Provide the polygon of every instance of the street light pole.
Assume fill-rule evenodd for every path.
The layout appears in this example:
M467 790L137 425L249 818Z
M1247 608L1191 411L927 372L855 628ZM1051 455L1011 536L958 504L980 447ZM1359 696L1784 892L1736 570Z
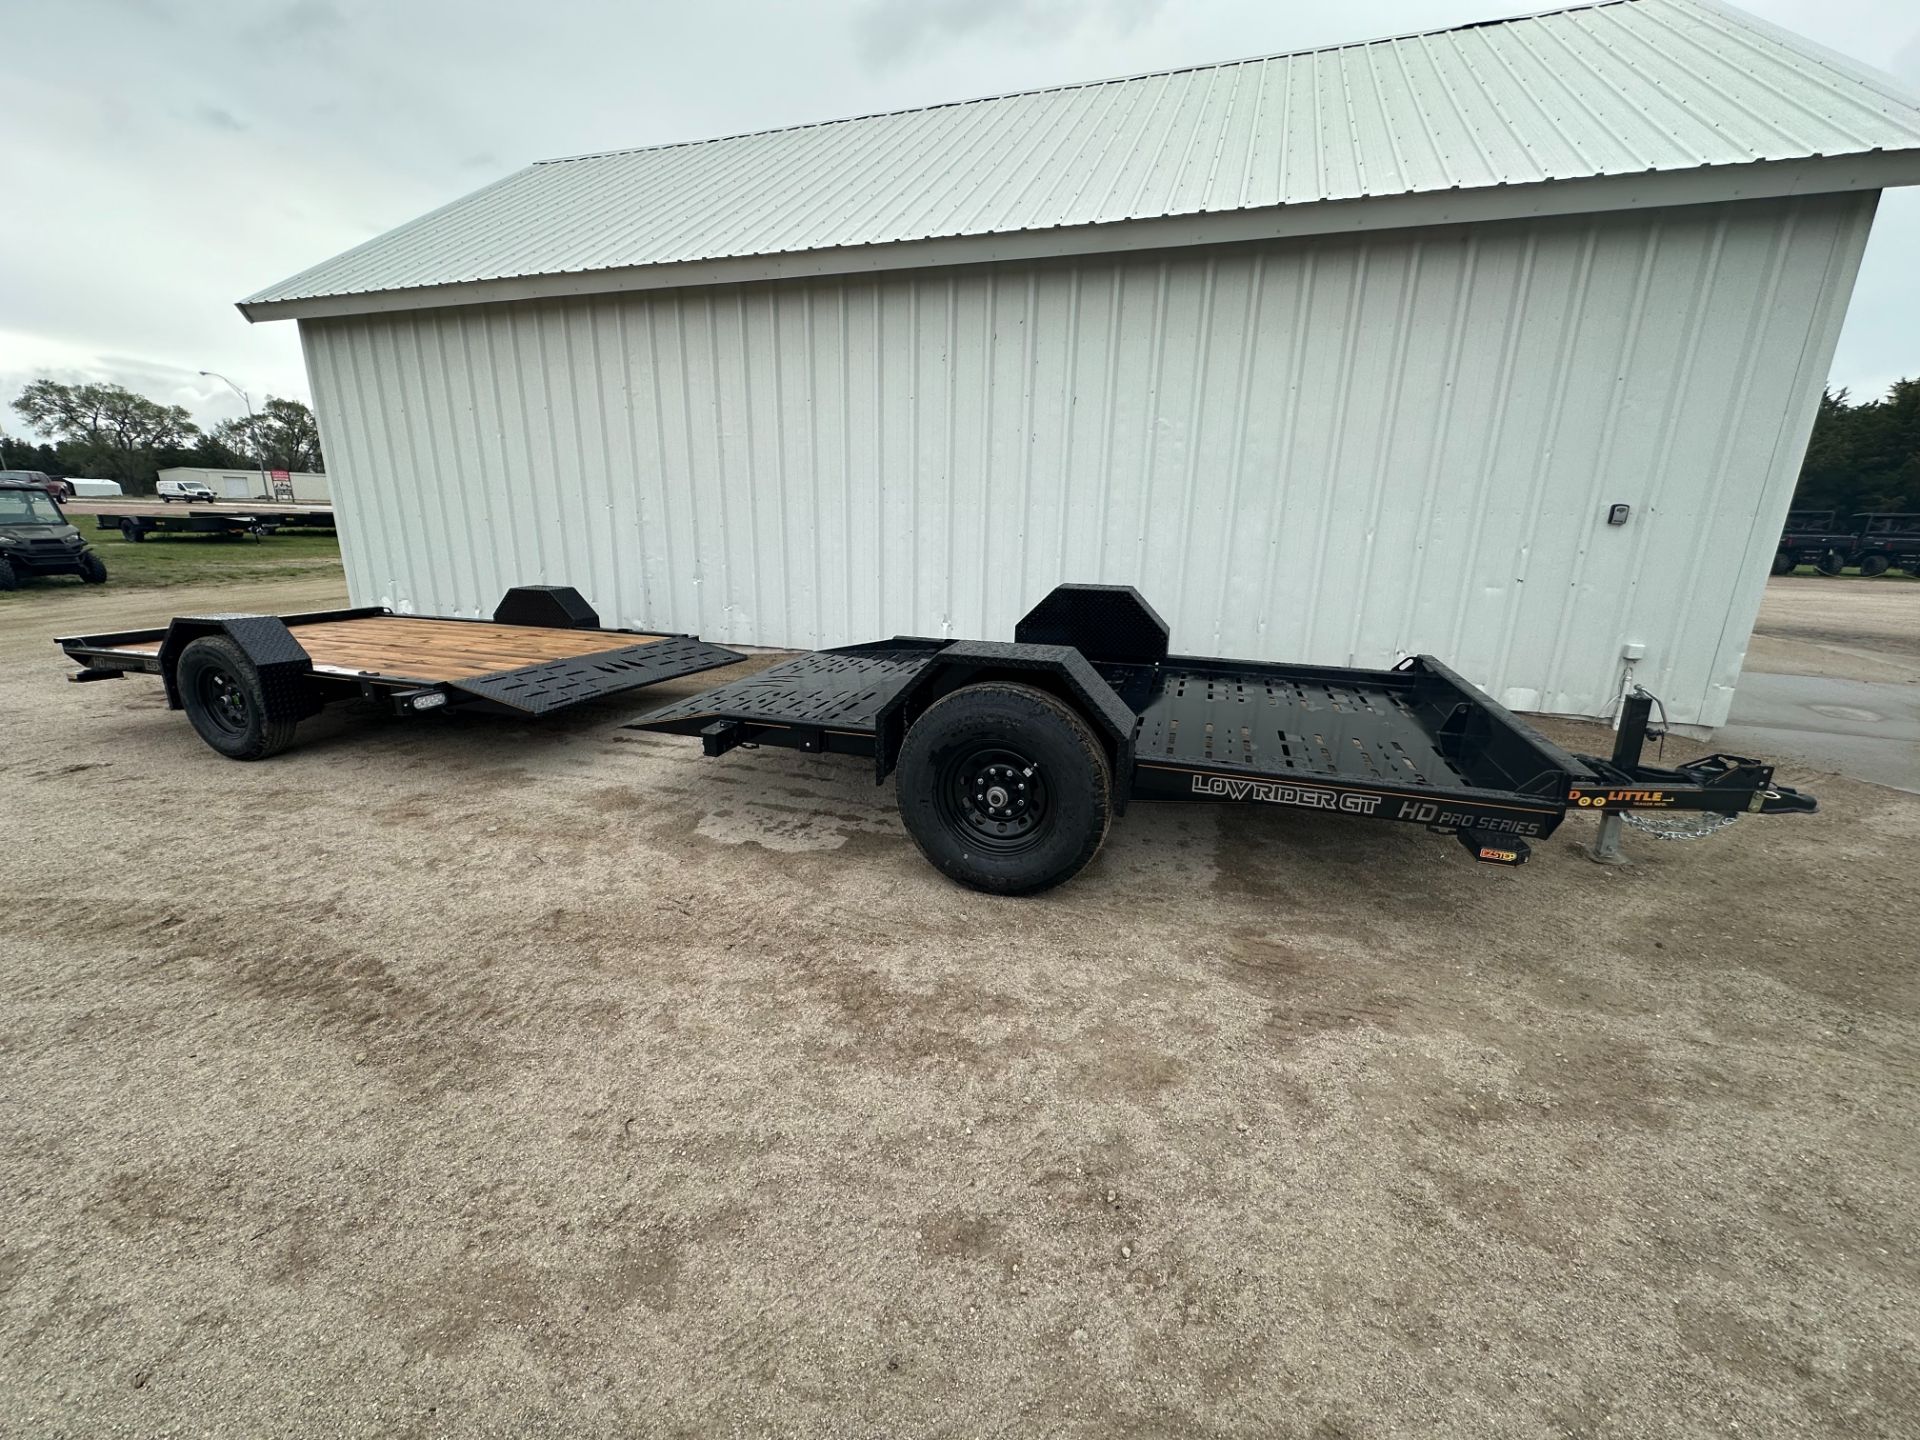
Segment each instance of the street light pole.
M249 421L249 432L255 444L256 458L262 489L261 498L269 501L273 498L267 479L262 440L258 433L253 409L248 393L227 377L217 372L203 370L198 372L201 376L220 379L230 387L242 400L247 410Z

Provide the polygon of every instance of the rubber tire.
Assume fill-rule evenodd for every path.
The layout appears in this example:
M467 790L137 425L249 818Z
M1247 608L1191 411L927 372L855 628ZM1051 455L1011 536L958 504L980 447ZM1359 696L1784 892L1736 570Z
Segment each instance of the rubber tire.
M1817 572L1824 576L1833 577L1839 576L1845 568L1846 558L1837 551L1828 551L1815 565Z
M1771 574L1777 576L1789 574L1796 567L1792 556L1785 552L1778 552L1772 561Z
M145 528L137 524L122 525L121 532L124 540L137 543L145 540Z
M898 760L896 787L901 820L927 860L951 879L975 889L999 895L1024 895L1045 891L1074 877L1094 859L1105 839L1112 817L1112 776L1106 752L1081 715L1053 696L1031 686L1007 682L985 682L964 687L934 703L908 730ZM1047 776L1051 804L1038 847L1016 855L994 855L969 844L963 828L942 816L936 797L954 747L985 739L1010 744L1032 758Z
M4 558L0 558L0 592L17 590L19 583L18 575L10 561Z
M267 720L264 690L257 669L234 641L225 636L204 636L191 642L182 652L176 668L176 686L186 712L197 733L213 749L233 760L251 761L268 758L285 750L293 740L298 721L289 719ZM199 676L209 669L223 670L235 684L247 705L246 725L237 733L228 731L213 721L199 695Z
M81 558L80 578L86 583L96 585L105 583L108 578L108 571L104 562L93 551L88 551Z
M1885 573L1891 566L1890 558L1886 554L1874 553L1862 557L1857 568L1861 576L1871 578Z

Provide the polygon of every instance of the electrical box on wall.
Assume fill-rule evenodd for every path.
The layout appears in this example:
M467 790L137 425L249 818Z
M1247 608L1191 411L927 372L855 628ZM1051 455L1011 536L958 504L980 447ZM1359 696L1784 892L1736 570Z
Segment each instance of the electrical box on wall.
M1623 526L1628 520L1631 510L1630 505L1622 503L1610 505L1607 514L1607 524L1611 526Z

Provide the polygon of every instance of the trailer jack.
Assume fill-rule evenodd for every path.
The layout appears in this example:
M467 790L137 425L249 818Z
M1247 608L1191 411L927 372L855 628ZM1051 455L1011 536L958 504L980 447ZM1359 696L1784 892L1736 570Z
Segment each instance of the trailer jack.
M1759 760L1728 754L1713 754L1669 768L1644 763L1642 755L1655 698L1641 686L1626 696L1611 757L1579 756L1593 777L1573 784L1568 798L1575 806L1600 812L1598 835L1585 852L1596 863L1619 865L1630 863L1620 848L1624 827L1630 825L1663 840L1697 840L1726 827L1744 814L1816 813L1815 797L1773 783L1773 768Z

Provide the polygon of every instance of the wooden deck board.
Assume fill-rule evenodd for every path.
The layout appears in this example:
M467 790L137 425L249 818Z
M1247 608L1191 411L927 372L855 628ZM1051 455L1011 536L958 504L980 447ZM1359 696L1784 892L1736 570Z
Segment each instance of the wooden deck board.
M664 637L642 634L619 634L392 616L312 623L293 627L293 633L317 667L429 682L459 680L553 660L595 654L652 643ZM132 653L157 653L160 641L114 647Z

